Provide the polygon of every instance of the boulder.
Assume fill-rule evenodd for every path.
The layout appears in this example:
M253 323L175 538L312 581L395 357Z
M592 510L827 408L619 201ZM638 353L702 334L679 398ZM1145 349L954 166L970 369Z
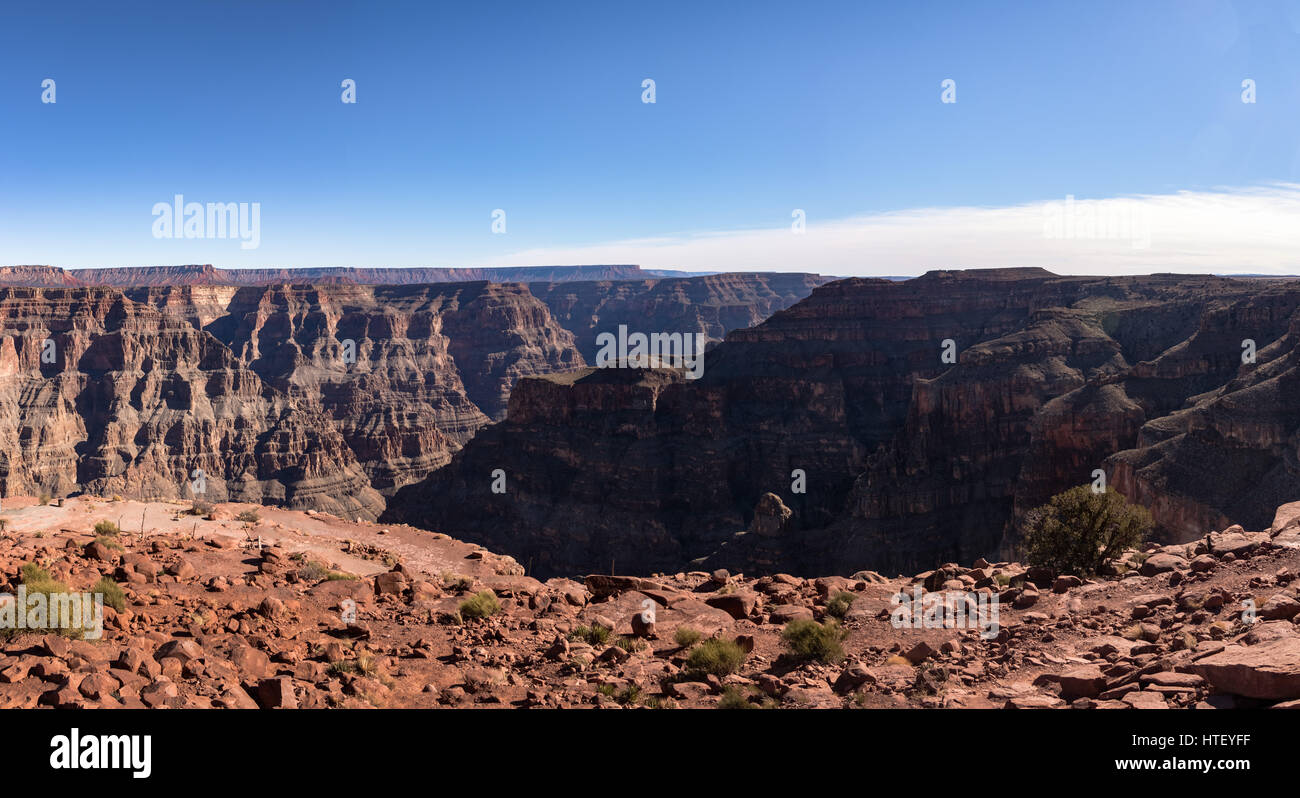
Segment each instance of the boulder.
M1060 685L1060 696L1069 702L1079 698L1095 698L1106 688L1107 678L1097 665L1084 665L1058 673L1043 674L1033 681L1035 685L1054 683Z
M1158 553L1147 558L1140 567L1140 574L1144 576L1151 576L1177 570L1186 570L1189 566L1188 560L1180 556L1166 553Z
M707 605L728 613L732 618L741 619L748 617L753 611L757 601L757 595L751 591L745 590L738 590L730 593L711 596L704 601Z
M1275 700L1300 698L1300 637L1291 636L1277 639L1251 646L1229 646L1221 652L1190 663L1188 670L1201 676L1217 691L1256 699Z

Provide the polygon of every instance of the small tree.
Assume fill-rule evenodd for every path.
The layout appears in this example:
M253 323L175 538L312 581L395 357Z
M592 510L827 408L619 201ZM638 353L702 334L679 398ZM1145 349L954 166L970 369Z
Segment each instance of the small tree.
M1084 576L1095 575L1102 565L1117 558L1126 550L1138 546L1153 526L1151 515L1144 507L1131 504L1121 495L1109 488L1103 493L1094 492L1090 485L1082 485L1053 496L1049 502L1029 512L1023 528L1023 550L1030 565L1047 567L1059 574L1066 573Z

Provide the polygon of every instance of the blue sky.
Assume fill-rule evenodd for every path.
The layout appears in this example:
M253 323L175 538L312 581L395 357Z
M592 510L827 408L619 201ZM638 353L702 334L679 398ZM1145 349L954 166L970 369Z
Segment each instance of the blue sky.
M634 262L687 269L780 268L846 273L905 273L923 268L1051 259L1052 253L979 232L998 227L979 214L1017 208L1033 217L1042 202L1130 197L1167 206L1181 196L1199 208L1222 201L1223 228L1213 243L1187 239L1193 222L1179 215L1142 255L1161 268L1264 244L1268 250L1226 270L1285 269L1292 238L1259 221L1259 208L1290 208L1300 176L1300 2L886 3L324 3L318 2L36 3L8 0L0 8L0 262L93 266L210 262L221 266L390 265L464 266L556 262ZM154 239L151 208L179 193L194 202L260 202L261 244L247 251L231 240ZM1119 263L1104 246L1076 249L1060 262L1139 271L1144 261ZM807 213L807 233L793 249L763 243L770 232L788 236L793 208ZM357 81L357 104L339 101L345 77ZM507 234L491 233L491 211L507 211ZM942 80L956 80L957 103L940 103ZM45 78L57 81L57 103L40 102ZM641 103L644 78L656 80L656 104ZM1257 103L1240 101L1245 78L1257 81ZM818 235L856 224L859 235Z

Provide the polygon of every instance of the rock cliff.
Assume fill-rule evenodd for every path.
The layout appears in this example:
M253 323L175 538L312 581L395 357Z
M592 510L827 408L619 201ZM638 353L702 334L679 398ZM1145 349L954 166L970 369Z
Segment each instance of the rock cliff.
M170 285L154 285L159 273L138 274L130 287L0 287L0 417L8 421L0 437L0 495L51 493L55 495L86 489L150 498L190 497L188 474L199 468L207 475L207 499L261 501L374 518L383 507L384 496L442 466L478 429L503 416L511 390L520 378L583 367L574 339L525 284L489 282L383 285L285 283L250 286L212 284L177 273ZM749 298L759 310L798 298L774 299L763 280L731 281L731 303ZM59 285L67 273L22 267L9 271L14 278ZM600 305L599 294L617 290L618 283L581 284L583 295ZM654 289L656 281L641 279L621 295L626 302ZM739 323L748 317L731 310L722 323ZM681 291L707 296L711 291L691 289L692 277Z
M1300 497L1295 412L1285 398L1294 378L1297 287L1294 283L1165 275L1125 278L1073 278L1021 269L931 273L912 281L844 280L817 288L809 298L751 328L733 331L709 355L700 381L622 369L519 382L504 423L484 430L444 468L398 494L389 514L508 551L544 574L610 568L646 573L696 563L809 573L850 572L859 568L899 571L994 555L1015 546L1017 518L1057 491L1090 481L1100 468L1117 488L1151 507L1166 539L1184 540ZM778 538L745 534L760 498L771 491L793 512ZM507 474L507 492L493 495L491 472L499 468ZM1242 364L1243 340L1258 346L1256 364Z

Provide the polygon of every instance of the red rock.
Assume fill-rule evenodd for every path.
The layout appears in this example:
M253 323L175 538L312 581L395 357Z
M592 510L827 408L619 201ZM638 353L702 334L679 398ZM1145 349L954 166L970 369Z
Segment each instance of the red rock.
M262 680L258 686L258 702L262 708L273 709L279 708L288 709L294 709L298 706L294 691L293 679L287 677L277 677Z
M1239 526L1235 525L1221 532L1208 535L1208 541L1210 552L1220 557L1231 554L1237 557L1247 556L1259 547L1268 543L1270 536L1266 533L1247 533Z
M270 659L267 654L247 645L237 645L231 649L229 660L247 680L258 681L268 677L271 671Z
M938 653L934 648L924 641L918 641L904 656L911 664L916 665L929 658L934 656Z
M1290 620L1300 613L1300 602L1293 596L1283 593L1277 593L1268 599L1263 606L1259 608L1258 614L1261 619L1268 620Z
M158 649L154 656L159 662L167 658L174 658L183 663L190 660L202 659L204 655L202 648L192 640L186 639L179 639L168 642Z
M1286 637L1250 646L1229 646L1221 652L1193 662L1187 666L1189 670L1204 677L1215 690L1245 697L1271 700L1300 698L1300 637Z
M1034 694L1012 696L1006 702L1003 708L1010 709L1057 709L1066 707L1066 703L1058 697Z
M756 605L757 599L756 594L750 591L743 591L739 590L731 593L710 596L704 602L710 606L722 610L735 619L743 619L749 617Z
M404 594L408 586L408 581L402 573L398 572L388 572L379 574L375 578L375 591L377 595L395 595L400 596Z
M88 698L99 700L106 698L121 687L121 683L115 678L108 674L102 673L91 673L81 680L78 689L81 694Z
M1168 709L1169 705L1163 695L1157 692L1134 690L1123 696L1120 700L1136 709Z
M147 705L154 708L170 705L172 701L178 698L179 692L177 687L168 677L160 677L140 691L140 698Z
M1182 557L1175 555L1163 553L1158 553L1147 558L1143 563L1139 572L1145 577L1176 570L1183 570L1189 567L1188 561Z
M1068 701L1072 701L1078 698L1095 698L1106 688L1107 678L1096 664L1076 667L1058 674L1043 674L1034 681L1035 685L1050 683L1060 684L1061 697Z

